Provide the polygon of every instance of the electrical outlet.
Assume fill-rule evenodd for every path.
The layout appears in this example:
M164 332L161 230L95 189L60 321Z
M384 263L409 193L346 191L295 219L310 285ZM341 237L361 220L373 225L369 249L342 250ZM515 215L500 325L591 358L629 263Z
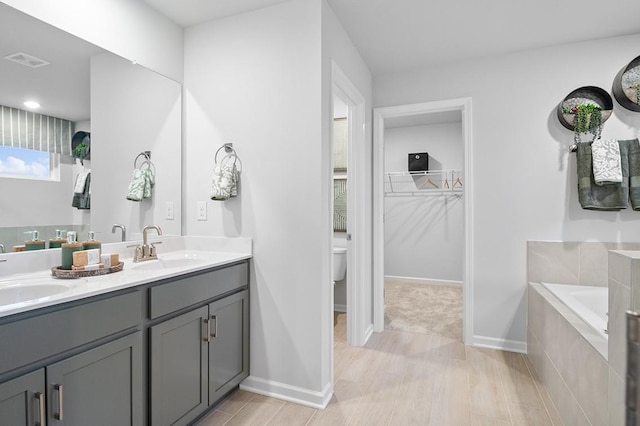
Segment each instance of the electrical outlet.
M170 201L169 201L165 203L165 219L168 220L174 220L174 203Z
M206 221L207 219L207 205L206 201L198 201L197 204L197 220L202 221Z

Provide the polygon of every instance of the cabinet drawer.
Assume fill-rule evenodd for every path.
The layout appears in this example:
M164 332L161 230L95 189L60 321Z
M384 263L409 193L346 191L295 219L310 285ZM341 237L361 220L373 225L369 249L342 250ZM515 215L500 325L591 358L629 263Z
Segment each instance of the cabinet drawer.
M141 323L142 295L140 291L129 293L76 306L0 325L0 341L5 343L0 354L0 374L19 367L32 363L135 326Z
M213 298L235 289L247 286L249 281L248 270L248 263L243 263L195 276L182 279L150 288L150 318L156 318L200 302Z

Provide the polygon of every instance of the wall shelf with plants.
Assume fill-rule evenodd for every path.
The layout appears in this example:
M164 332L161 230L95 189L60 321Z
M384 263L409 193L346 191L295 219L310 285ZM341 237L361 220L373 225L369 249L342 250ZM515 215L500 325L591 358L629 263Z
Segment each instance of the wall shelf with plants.
M560 122L564 127L574 132L574 143L581 142L584 135L592 134L588 140L592 140L600 136L603 123L609 119L613 111L613 101L610 95L604 89L594 86L585 86L574 90L568 95L560 103L557 108L557 115Z
M640 56L638 56L619 71L614 80L612 90L616 101L623 107L628 110L636 112L640 112Z

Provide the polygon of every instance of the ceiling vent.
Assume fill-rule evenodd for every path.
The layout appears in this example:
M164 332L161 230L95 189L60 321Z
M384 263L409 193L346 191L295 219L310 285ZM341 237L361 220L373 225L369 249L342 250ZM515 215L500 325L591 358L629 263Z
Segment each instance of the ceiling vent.
M16 52L18 53L11 54L4 57L6 59L20 64L32 68L38 68L49 64L49 62L31 55L21 52Z

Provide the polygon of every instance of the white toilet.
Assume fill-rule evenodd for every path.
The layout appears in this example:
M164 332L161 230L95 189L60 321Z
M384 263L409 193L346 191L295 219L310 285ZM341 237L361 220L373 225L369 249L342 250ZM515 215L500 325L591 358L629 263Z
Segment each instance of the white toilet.
M346 271L347 261L346 255L347 249L343 247L333 247L333 280L334 286L337 281L340 281L344 279L346 275Z

